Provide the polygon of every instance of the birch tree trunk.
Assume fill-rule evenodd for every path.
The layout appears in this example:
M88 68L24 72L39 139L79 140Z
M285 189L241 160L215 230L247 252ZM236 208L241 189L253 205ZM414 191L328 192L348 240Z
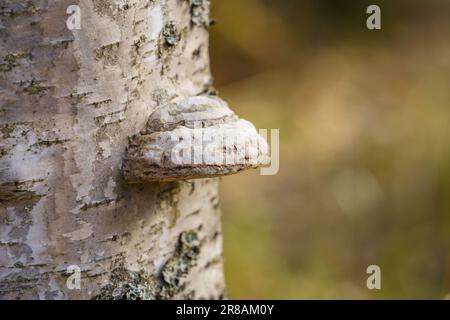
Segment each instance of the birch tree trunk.
M178 97L193 96L211 90L211 79L208 54L209 1L196 0L0 0L0 235L0 299L138 299L221 298L225 294L222 264L222 246L217 179L127 186L123 181L120 169L128 138L142 130L150 113L158 106ZM80 29L69 30L65 22L71 16L65 12L70 5L77 5L81 10ZM78 266L81 273L80 288L74 278Z

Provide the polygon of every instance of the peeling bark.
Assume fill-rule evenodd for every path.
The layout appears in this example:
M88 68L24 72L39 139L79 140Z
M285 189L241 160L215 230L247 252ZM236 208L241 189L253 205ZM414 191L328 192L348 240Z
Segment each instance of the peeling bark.
M209 1L183 0L101 0L85 1L3 0L0 9L0 299L122 299L222 298L224 294L222 262L222 245L217 180L209 179L195 181L145 184L132 186L125 184L120 169L128 139L144 128L149 115L159 106L176 99L184 98L210 91L212 82L208 57L208 34L205 9L209 9ZM66 8L74 3L81 8L81 30L68 30ZM66 271L71 264L81 268L81 288L72 290L66 285L69 275Z

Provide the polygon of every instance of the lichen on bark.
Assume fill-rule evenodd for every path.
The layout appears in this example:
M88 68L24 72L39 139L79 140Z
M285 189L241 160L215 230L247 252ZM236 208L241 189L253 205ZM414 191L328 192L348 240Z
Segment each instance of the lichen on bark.
M169 299L173 298L180 290L183 286L185 277L196 263L197 258L200 252L200 243L197 232L194 230L181 233L179 239L175 252L167 261L161 271L156 275L149 275L147 271L143 270L138 272L129 270L121 263L113 269L108 284L101 289L101 293L94 299L101 300L146 300Z

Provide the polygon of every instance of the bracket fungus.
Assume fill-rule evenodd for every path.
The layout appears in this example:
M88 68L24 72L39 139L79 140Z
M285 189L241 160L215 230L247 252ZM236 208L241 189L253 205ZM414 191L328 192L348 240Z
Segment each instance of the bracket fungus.
M126 151L122 168L125 180L129 183L143 183L155 181L171 181L197 179L215 177L233 174L248 169L270 165L269 148L267 143L258 133L252 123L238 118L225 101L215 96L200 95L169 103L159 107L150 115L145 129L131 139Z

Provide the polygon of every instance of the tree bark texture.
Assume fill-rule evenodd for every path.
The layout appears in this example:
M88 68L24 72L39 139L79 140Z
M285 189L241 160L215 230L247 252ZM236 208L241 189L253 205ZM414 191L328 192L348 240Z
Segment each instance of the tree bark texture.
M140 299L221 298L225 294L222 264L222 242L218 204L218 184L216 179L135 185L125 184L121 173L121 165L129 137L143 129L149 115L158 106L178 98L194 96L211 90L208 45L209 1L179 0L0 0L0 201L0 299ZM81 29L69 30L65 23L70 16L65 12L70 5L77 5L81 8L80 23ZM70 275L67 270L73 264L81 269L80 289L68 287Z

